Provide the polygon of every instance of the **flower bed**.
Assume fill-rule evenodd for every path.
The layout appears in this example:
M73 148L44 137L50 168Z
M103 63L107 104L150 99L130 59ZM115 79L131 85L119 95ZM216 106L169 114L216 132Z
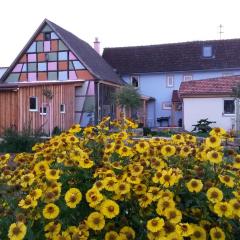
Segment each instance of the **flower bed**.
M77 125L73 126L69 131L54 137L44 143L39 143L33 147L33 153L25 153L17 154L13 160L15 164L10 166L8 162L10 155L6 154L0 157L0 166L1 170L0 185L1 196L0 201L0 239L37 239L71 240L83 239L129 240L134 239L143 240L147 239L176 240L181 239L202 240L239 239L240 229L240 155L234 150L223 151L221 144L222 140L226 135L225 131L217 128L212 130L209 137L202 143L198 142L196 137L186 134L175 134L169 140L158 138L133 140L131 129L137 127L132 121L124 119L120 122L112 122L115 128L119 128L118 132L109 133L109 118L105 118L97 127L88 127L83 130Z

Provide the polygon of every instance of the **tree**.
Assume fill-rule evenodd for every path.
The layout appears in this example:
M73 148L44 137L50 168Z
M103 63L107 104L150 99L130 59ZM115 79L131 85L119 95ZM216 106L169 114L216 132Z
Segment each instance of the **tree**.
M124 86L119 89L118 89L114 95L114 99L117 105L119 105L124 113L125 115L125 111L130 109L134 109L138 108L141 104L141 97L139 93L138 94L137 89L129 85L125 86Z
M232 89L233 95L235 99L236 103L235 107L236 105L236 131L237 137L239 137L240 131L240 83L238 83L237 86Z

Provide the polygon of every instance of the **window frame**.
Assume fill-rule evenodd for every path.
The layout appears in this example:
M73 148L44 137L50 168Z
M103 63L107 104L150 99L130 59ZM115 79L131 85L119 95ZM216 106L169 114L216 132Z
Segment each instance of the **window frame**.
M209 44L205 44L207 45L203 45L202 50L202 57L205 58L213 58L214 55L213 50L213 46ZM207 52L205 52L207 48L211 49L211 55L206 55L205 53Z
M225 98L227 99L223 99L223 115L226 116L235 116L236 112L236 103L234 99L230 98ZM225 112L225 101L232 101L234 105L234 112L233 113L229 113Z
M135 88L139 88L140 84L140 79L139 75L134 75L130 76L131 87L132 86ZM134 86L133 84L133 80L136 79L137 81L137 86Z
M173 88L174 86L174 75L167 75L166 78L166 87L169 88ZM170 78L172 82L172 84L170 84L170 83Z
M66 113L66 104L61 103L60 106L60 113L62 114ZM61 110L61 106L63 106L63 111Z
M186 82L194 80L193 79L193 75L191 74L187 74L183 75L183 82ZM186 80L186 78L192 78L190 80Z
M173 108L172 103L173 102L168 101L164 102L162 102L162 110L172 110L172 106ZM166 104L171 104L171 107L166 106Z
M36 96L32 96L30 97L29 97L29 111L32 112L38 112L38 98ZM30 103L31 100L30 99L33 98L35 99L35 105L36 105L35 109L31 108L31 101Z
M47 108L46 104L42 104L40 108L39 107L39 112L41 116L46 116L47 114ZM45 111L41 111L44 109L45 109Z

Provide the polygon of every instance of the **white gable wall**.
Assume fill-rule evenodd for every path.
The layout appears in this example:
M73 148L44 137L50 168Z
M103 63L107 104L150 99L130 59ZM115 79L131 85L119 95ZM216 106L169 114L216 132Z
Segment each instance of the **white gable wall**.
M214 127L221 127L225 129L226 130L231 130L235 125L235 114L231 114L225 115L223 114L224 110L224 99L232 99L230 98L226 98L220 97L218 98L184 98L183 101L183 110L184 118L183 116L184 126L185 130L189 131L193 130L194 127L192 125L196 124L200 119L204 119L208 118L209 121L216 121L216 123L209 126Z

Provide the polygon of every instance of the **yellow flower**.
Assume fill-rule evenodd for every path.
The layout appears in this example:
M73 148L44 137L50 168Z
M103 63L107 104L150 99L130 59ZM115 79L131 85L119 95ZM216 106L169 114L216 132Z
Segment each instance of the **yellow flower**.
M169 157L174 155L176 151L175 147L171 145L165 145L161 148L161 152L163 156Z
M212 188L209 188L206 194L209 201L212 201L210 202L214 203L222 201L223 197L223 194L221 190L215 187L210 187Z
M232 216L232 214L233 210L231 205L229 203L225 202L217 202L214 206L214 212L220 217L224 217L222 216L228 217L228 218Z
M152 232L158 232L158 231L162 230L162 229L164 225L164 220L161 218L158 217L151 219L147 221L147 229Z
M193 234L190 236L191 240L206 240L207 238L206 232L204 228L196 225L193 225Z
M176 227L176 232L179 233L180 236L187 237L193 234L194 231L192 226L190 224L186 223L179 223Z
M35 208L37 205L37 201L34 199L30 197L32 196L28 195L27 194L26 198L21 200L18 205L20 208L26 209L31 208Z
M175 203L172 198L164 197L165 198L160 198L157 204L156 212L160 215L163 215L164 213L167 209L171 209L175 208Z
M127 157L132 155L132 151L130 147L124 146L122 146L118 151L119 155L122 157Z
M130 184L126 182L118 182L114 187L114 189L115 193L119 195L123 195L129 193L130 191Z
M60 174L60 170L52 169L47 169L46 172L46 178L51 181L51 180L55 180L59 179L60 175L58 174Z
M102 202L100 207L100 211L106 218L110 218L111 219L115 217L119 214L119 205L114 201L110 200L106 200Z
M147 190L147 186L144 184L138 184L133 187L133 191L138 195L140 195L145 194Z
M12 223L9 228L8 232L8 236L10 240L20 240L24 239L24 238L26 234L27 228L23 222L15 222L17 223Z
M48 238L52 238L58 234L61 230L61 224L56 222L50 222L46 225L45 225L44 229L45 233L45 237Z
M49 166L47 161L41 161L35 164L37 165L34 166L34 170L38 176L39 175L45 173L48 168L49 170Z
M142 173L144 168L139 164L132 164L134 165L129 165L129 169L131 173L132 176L138 176Z
M71 237L67 231L62 232L61 234L57 234L57 235L53 237L53 240L71 240Z
M211 137L206 138L205 142L206 142L207 147L216 148L218 148L221 144L221 139L219 137L213 136L209 136Z
M88 190L86 194L86 199L89 204L90 207L94 207L98 205L103 200L103 196L99 191L97 188L92 188Z
M213 227L215 228L211 228L210 232L211 240L225 240L225 234L222 229L218 227Z
M217 163L217 164L222 162L222 154L220 152L213 150L211 152L210 150L207 154L207 159L212 163Z
M231 199L229 202L229 203L231 206L233 210L233 216L236 217L240 218L240 200L236 199Z
M82 198L82 195L79 189L75 188L71 188L66 192L65 196L65 200L68 207L72 208L76 208L77 205L77 203L78 205Z
M81 128L79 124L76 124L72 126L68 131L71 133L77 133L81 131Z
M167 188L173 186L178 180L175 174L172 174L172 169L168 170L167 172L167 170L163 170L162 173L162 175L160 179L160 184L161 184L165 187Z
M28 174L26 174L21 177L21 179L20 183L23 188L25 188L32 185L34 181L34 174L30 173Z
M94 162L92 160L88 159L80 159L79 164L80 167L85 168L91 168L94 164Z
M164 216L167 218L170 223L176 224L180 222L181 222L182 218L182 214L181 211L175 208L167 208L164 212Z
M110 231L106 233L104 239L105 240L118 240L119 238L119 236L117 232L113 231Z
M60 211L58 206L52 203L50 203L46 205L43 210L43 214L44 218L49 219L54 219L59 215Z
M135 232L132 228L128 226L124 226L124 227L120 229L120 236L122 235L127 237L128 240L132 239L131 240L135 239Z
M137 152L142 153L146 152L149 148L149 143L145 141L139 141L135 146L135 147L137 151Z
M174 232L171 233L166 236L166 239L169 240L183 240L183 237L180 235L178 234L180 233Z
M240 169L240 154L239 154L235 156L233 166L235 168Z
M105 177L103 180L103 184L105 189L108 191L114 191L115 187L115 185L117 181L115 177Z
M33 200L35 200L39 199L42 195L42 190L38 188L33 190L29 193L29 195Z
M138 199L140 207L145 208L151 204L153 200L153 197L151 193L147 193L145 194Z
M189 191L191 192L195 192L197 193L201 191L203 187L202 181L197 179L191 179L190 181L186 183L186 185Z
M179 134L173 134L175 135L171 135L173 136L171 137L174 143L179 144L180 143L184 143L185 141L183 135Z
M218 176L218 177L222 183L226 186L230 188L233 188L234 186L234 181L233 177L231 177L226 175L222 176L224 175L222 175Z
M87 223L86 221L88 227L96 231L97 230L102 230L104 228L105 224L104 215L98 212L94 212L90 214L87 219Z
M153 201L157 201L160 197L161 194L160 189L159 187L150 187L148 191L148 193L151 193L152 195L152 199Z
M218 128L213 128L209 133L210 136L213 136L220 137L226 134L226 131L222 128L216 127Z

